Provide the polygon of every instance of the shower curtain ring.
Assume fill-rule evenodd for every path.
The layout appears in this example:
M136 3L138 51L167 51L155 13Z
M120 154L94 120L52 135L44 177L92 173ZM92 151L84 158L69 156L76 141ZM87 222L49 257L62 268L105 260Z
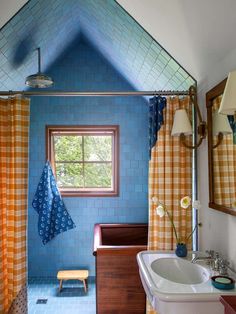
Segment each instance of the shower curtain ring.
M9 98L13 97L14 95L12 90L9 90Z

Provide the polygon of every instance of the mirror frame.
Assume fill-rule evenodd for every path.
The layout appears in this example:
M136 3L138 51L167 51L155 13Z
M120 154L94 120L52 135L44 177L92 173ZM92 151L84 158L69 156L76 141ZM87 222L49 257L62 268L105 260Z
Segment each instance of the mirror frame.
M221 95L222 94L223 94L227 79L228 78L226 78L206 93L206 103L207 111L208 139L208 157L209 179L209 202L208 206L213 209L226 213L231 215L236 216L236 211L230 208L223 205L217 204L214 201L214 182L213 161L213 150L212 123L212 111L213 101L216 97Z

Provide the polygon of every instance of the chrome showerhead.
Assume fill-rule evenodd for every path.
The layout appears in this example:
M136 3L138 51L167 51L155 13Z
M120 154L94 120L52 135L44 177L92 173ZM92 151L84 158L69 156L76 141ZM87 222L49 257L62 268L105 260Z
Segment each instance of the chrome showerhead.
M31 75L26 78L25 84L30 87L35 88L46 88L51 86L52 84L53 86L53 82L52 78L42 73L38 72L38 73Z
M52 78L42 73L41 72L41 57L40 48L37 48L38 54L38 73L28 76L25 81L25 84L30 87L35 88L45 88L50 87L54 83Z

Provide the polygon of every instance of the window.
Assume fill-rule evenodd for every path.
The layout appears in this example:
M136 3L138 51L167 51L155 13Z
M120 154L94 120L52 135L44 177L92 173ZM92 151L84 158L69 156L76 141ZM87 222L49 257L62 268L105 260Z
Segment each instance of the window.
M47 158L51 163L60 191L63 196L118 196L118 160L119 126L46 126L47 152Z

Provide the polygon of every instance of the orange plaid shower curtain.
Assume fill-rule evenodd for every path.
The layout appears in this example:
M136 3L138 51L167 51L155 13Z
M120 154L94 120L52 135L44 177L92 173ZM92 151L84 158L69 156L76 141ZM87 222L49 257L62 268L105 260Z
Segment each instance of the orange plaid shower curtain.
M150 201L153 196L157 196L159 201L167 205L168 210L173 216L178 233L183 238L191 233L191 211L187 211L187 216L185 210L180 207L180 199L187 195L191 196L191 190L192 186L191 181L192 174L191 161L191 150L186 148L180 144L179 137L171 137L171 131L173 123L174 114L177 109L186 109L191 116L189 101L189 97L183 98L176 97L174 98L168 98L166 107L164 110L164 123L158 133L158 139L156 144L152 150L151 159L149 163L149 229L148 250L170 250L175 249L176 242L170 222L167 217L160 218L156 214L155 207L157 206ZM147 308L147 313L152 314L156 313L148 303Z
M13 302L25 291L26 281L26 233L27 211L27 195L28 173L28 146L29 124L29 100L21 97L11 97L7 99L0 99L0 314L8 313L10 308L10 313L27 313L27 304L19 304L19 302ZM16 310L16 304L18 307L17 312Z

